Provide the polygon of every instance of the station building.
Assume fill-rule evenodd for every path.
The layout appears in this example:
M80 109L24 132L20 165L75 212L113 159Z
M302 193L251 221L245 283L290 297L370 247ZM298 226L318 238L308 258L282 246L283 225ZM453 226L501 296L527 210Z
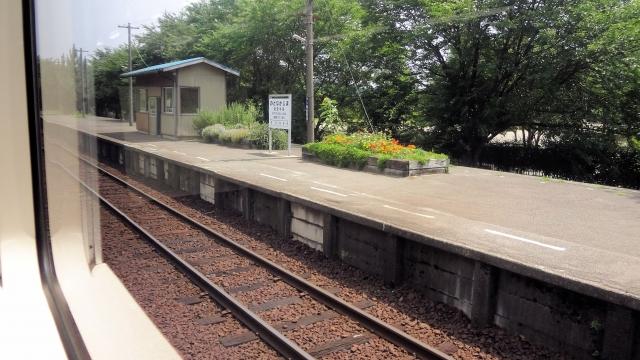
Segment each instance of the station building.
M235 70L203 57L198 57L151 66L122 74L121 77L131 77L135 78L134 91L134 114L137 130L146 134L159 135L169 138L189 137L198 136L193 127L193 120L196 114L202 110L215 111L225 106L227 96L226 85L228 76L239 76L239 72Z

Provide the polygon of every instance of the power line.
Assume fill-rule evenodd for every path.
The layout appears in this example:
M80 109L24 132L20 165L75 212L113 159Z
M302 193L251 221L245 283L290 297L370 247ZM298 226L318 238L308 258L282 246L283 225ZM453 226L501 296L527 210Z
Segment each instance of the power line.
M141 55L137 46L134 46L135 49L138 55L138 56L145 66L145 67L149 67L149 66Z
M367 121L372 132L376 132L373 126L367 111L363 100L361 94L359 86L355 79L351 65L348 60L343 49L338 44L338 50L341 54L345 63L346 63L351 78L355 88L357 96L361 105ZM335 18L331 15L331 21L335 27Z
M375 130L370 119L364 103L361 94L358 84L355 79L350 63L349 63L343 50L339 48L339 50L342 55L344 60L347 65L350 75L356 89L356 92L368 123L373 133Z

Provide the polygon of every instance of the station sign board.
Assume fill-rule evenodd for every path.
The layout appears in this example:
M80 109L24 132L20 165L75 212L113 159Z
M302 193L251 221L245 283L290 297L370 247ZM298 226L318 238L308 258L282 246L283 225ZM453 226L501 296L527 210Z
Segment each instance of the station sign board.
M287 130L288 134L288 153L291 154L291 125L292 103L292 94L274 94L268 96L268 107L269 129L269 151L272 152L272 129L280 129Z
M291 94L284 95L269 95L269 127L273 129L280 129L291 130L291 113L292 107Z

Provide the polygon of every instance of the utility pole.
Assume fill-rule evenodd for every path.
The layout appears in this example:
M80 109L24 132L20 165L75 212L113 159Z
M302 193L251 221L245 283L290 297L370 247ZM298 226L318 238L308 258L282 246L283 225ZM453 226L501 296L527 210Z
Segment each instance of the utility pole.
M130 75L129 80L129 125L132 126L133 124L134 111L133 96L133 79ZM131 29L140 29L137 27L132 27L130 22L125 26L118 26L118 28L127 28L128 32L128 55L129 59L128 64L129 72L133 71L132 70L132 58L131 35Z
M305 48L306 56L306 70L307 104L307 142L313 142L315 138L314 133L314 54L314 35L313 26L314 22L313 15L313 0L306 0L305 22L306 24L306 44Z
M86 69L85 64L83 58L83 53L88 53L89 51L88 51L81 48L73 50L79 53L79 60L80 58L79 64L81 79L81 91L82 95L81 104L81 108L82 116L84 117L86 113L86 105L85 101L86 97Z

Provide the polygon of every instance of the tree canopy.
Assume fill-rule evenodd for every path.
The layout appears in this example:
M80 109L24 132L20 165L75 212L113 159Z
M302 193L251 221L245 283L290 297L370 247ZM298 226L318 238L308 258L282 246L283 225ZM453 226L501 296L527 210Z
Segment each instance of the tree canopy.
M316 0L315 5L316 48L315 59L316 105L326 98L334 103L341 120L364 129L387 131L404 141L450 153L453 157L472 163L481 163L484 151L498 137L510 131L521 131L523 135L517 147L537 149L572 143L585 151L636 151L632 143L640 131L640 63L640 0ZM135 65L152 64L195 56L204 56L240 69L241 77L231 88L231 100L253 100L263 104L269 93L286 92L294 95L294 139L302 139L304 131L304 47L291 36L297 34L304 36L304 0L208 0L191 4L178 14L166 14L136 39ZM126 60L125 48L98 50L92 65L95 72L97 110L117 107L117 86L122 84L117 76ZM336 117L319 116L318 130L326 117L335 123Z

